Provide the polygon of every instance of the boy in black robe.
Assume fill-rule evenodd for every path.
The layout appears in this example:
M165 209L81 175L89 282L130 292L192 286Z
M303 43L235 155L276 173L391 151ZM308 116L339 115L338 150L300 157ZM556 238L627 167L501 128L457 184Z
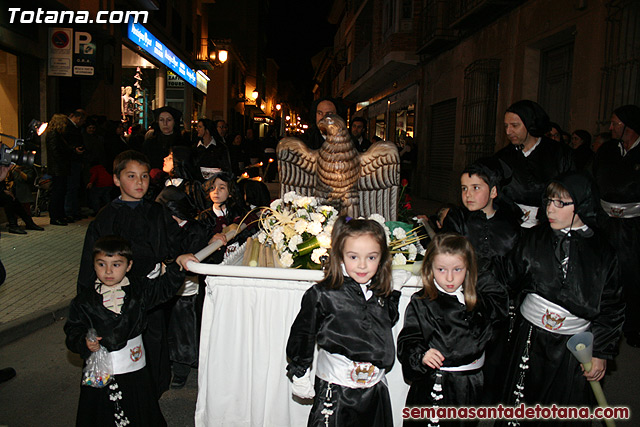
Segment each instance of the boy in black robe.
M504 399L510 404L582 406L591 402L593 397L587 381L603 379L607 362L615 357L624 317L624 303L621 297L622 286L618 279L617 258L607 239L596 227L596 217L599 207L594 183L584 173L570 172L557 177L548 185L544 201L548 221L526 232L504 265L503 274L507 284L524 296L512 336L513 350L511 361L508 366ZM580 364L565 346L571 335L587 330L593 332L593 369L588 373L583 373Z
M190 249L184 240L185 234L164 207L153 201L147 201L144 197L149 187L149 164L145 155L133 150L128 150L118 155L114 162L114 182L120 189L122 195L103 208L89 226L86 233L78 278L78 292L94 285L96 276L93 267L93 247L99 238L108 235L116 235L127 239L131 244L133 252L133 266L129 274L132 278L155 277L160 273L160 263L168 259L175 259L179 253L195 252L205 245L200 242L194 242L195 248ZM149 314L149 325L143 336L148 354L148 365L158 388L157 397L170 388L171 373L166 336L165 314L161 307L156 307Z

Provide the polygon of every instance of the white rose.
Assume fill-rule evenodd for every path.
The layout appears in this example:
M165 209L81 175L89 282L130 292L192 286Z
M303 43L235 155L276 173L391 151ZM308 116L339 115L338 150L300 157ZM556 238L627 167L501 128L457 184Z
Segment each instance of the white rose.
M297 252L298 248L297 246L303 242L302 236L298 235L294 235L290 240L288 246L289 250L293 253L293 252Z
M284 252L280 257L280 263L285 267L290 267L293 263L293 258L292 254L288 252Z
M407 237L406 233L404 229L400 227L398 227L393 230L393 235L396 239L401 240L405 239Z
M331 244L331 235L326 232L326 230L317 235L317 239L320 245L320 247L325 248L330 248Z
M307 229L308 227L308 223L306 220L302 219L298 219L295 223L295 226L294 226L296 233L300 234L304 233Z
M322 224L318 222L314 221L310 222L307 227L307 232L308 232L315 236L322 232Z
M392 265L405 265L407 262L406 258L403 254L399 253L397 254L395 254L392 261Z
M311 255L311 259L314 263L318 264L322 264L320 258L328 253L326 248L317 248L315 249L314 249Z

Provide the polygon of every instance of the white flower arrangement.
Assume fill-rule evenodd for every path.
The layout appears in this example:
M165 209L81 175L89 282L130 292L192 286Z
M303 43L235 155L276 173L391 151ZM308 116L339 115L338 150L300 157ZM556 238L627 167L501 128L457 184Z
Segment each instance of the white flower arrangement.
M321 268L321 258L327 254L330 246L333 224L339 215L334 207L319 204L316 198L298 195L294 192L287 192L283 197L272 202L269 207L264 210L260 220L260 225L262 230L258 236L260 243L273 245L276 249L281 264L285 267Z

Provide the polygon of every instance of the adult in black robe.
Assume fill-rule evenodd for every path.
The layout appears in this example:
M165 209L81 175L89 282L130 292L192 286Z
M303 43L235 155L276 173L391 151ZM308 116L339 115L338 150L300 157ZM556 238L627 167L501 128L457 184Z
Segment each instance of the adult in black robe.
M634 347L640 347L640 312L635 308L640 301L640 210L633 206L640 206L640 108L634 105L626 105L615 110L610 123L613 140L604 143L597 152L594 160L593 173L598 185L603 206L608 215L603 222L603 230L616 250L619 262L620 278L623 284L627 306L624 331L627 342Z
M65 324L66 344L70 351L80 354L85 361L92 353L87 347L85 339L89 328L94 328L101 339L100 344L110 351L116 351L126 347L127 341L141 335L148 325L147 313L149 309L172 298L184 280L185 275L175 263L167 266L166 273L156 279L131 277L130 284L121 288L125 293L124 304L119 315L104 307L102 294L98 293L94 286L82 289L70 304L68 320ZM133 425L148 426L161 426L166 425L156 398L155 388L148 365L139 370L114 376L123 396L119 403L125 415ZM113 426L114 420L114 406L109 397L111 391L109 387L97 388L82 386L76 420L77 425Z
M143 151L149 160L151 169L162 169L163 161L165 157L169 154L170 147L177 145L190 145L181 132L181 122L182 112L170 106L164 106L153 111L155 118L152 128L145 136L145 140L143 144Z
M309 121L311 123L308 130L302 137L307 146L312 149L319 149L323 144L326 137L320 131L317 124L326 114L337 114L343 118L346 123L345 115L342 107L338 100L327 97L326 97L315 100L311 107Z
M401 292L395 290L386 298L373 295L366 301L360 285L349 277L345 276L343 284L339 289L329 289L325 282L320 282L307 290L302 299L301 308L292 326L286 349L289 362L287 369L290 376L302 377L313 362L316 344L329 353L342 355L353 361L368 362L387 371L392 367L395 357L395 352L392 328L399 318L398 307ZM334 412L329 421L331 426L392 426L392 413L384 408L390 408L390 400L386 385L381 381L372 387L357 389L331 384L332 398ZM317 377L314 384L316 398L310 414L308 425L319 426L324 424L323 409L329 383Z
M604 235L596 228L596 218L599 207L595 187L585 174L568 172L553 180L567 190L574 203L575 213L588 228L572 229L567 233L554 229L547 223L543 223L525 232L518 245L506 260L502 271L505 282L515 291L525 295L534 294L560 306L574 316L590 322L588 328L593 334L593 357L602 360L606 371L606 361L615 357L624 317L624 303L621 297L622 285L619 280L615 252ZM521 304L512 337L513 351L508 367L503 398L506 404L548 405L583 406L592 402L593 395L579 363L565 346L571 335L562 333L564 319L554 318L552 308L534 324L523 317ZM566 257L566 276L562 265ZM523 363L523 357L530 357ZM529 369L522 369L524 363Z
M228 147L223 141L217 130L215 122L205 118L199 120L197 126L199 142L194 148L194 159L197 166L201 168L213 168L225 171L230 172L232 168Z
M513 172L511 181L502 189L502 194L506 199L519 205L522 210L522 218L524 226L534 226L535 213L536 209L540 212L542 194L550 180L565 171L575 170L572 150L567 145L551 140L543 135L550 130L549 117L537 103L527 100L522 100L510 105L505 114L505 129L511 144L497 152L496 156L507 164Z

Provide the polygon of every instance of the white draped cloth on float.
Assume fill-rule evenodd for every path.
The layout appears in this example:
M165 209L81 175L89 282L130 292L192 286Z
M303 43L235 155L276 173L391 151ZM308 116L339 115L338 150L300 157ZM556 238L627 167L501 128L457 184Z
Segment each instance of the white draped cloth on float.
M247 267L257 272L269 269L273 277L294 272L303 280L270 279L250 277L216 276L230 273L229 267L238 274L246 274L247 270L230 266L201 264L193 267L197 273L207 274L207 287L203 310L198 375L198 395L195 416L195 426L264 427L282 427L306 425L312 402L294 400L291 390L291 383L286 375L286 345L291 326L299 310L302 297L305 291L323 276L319 271ZM403 380L401 366L397 360L387 375L396 427L402 425L402 412L409 386ZM399 334L404 318L404 312L411 296L421 284L416 276L412 276L403 291L400 303L400 319L393 330L395 338Z

